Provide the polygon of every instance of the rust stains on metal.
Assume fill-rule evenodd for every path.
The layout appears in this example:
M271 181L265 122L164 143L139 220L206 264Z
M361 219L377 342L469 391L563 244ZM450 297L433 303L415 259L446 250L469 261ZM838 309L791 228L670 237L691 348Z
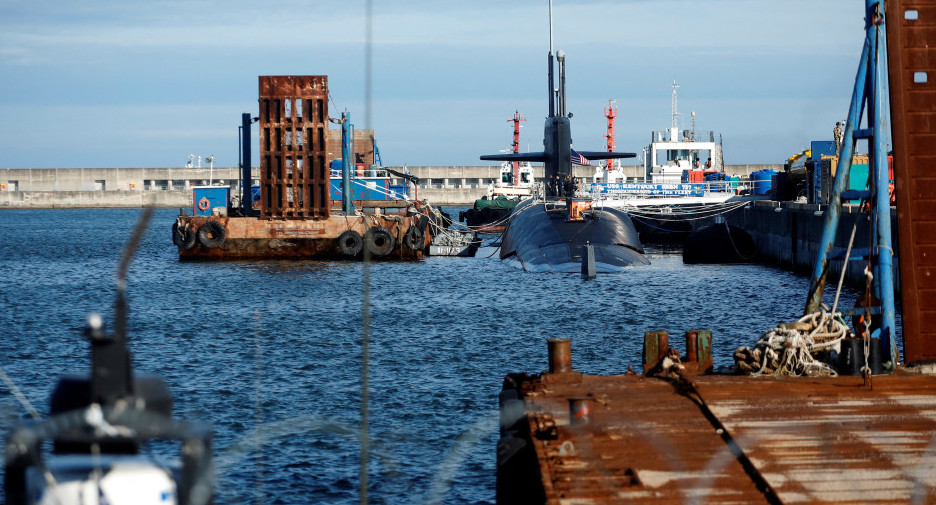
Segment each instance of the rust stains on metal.
M796 378L760 378L721 376L700 377L695 380L701 395L718 418L732 433L738 444L785 503L936 503L936 377L903 373L875 376L873 390L864 386L860 377Z
M501 437L498 444L497 503L599 504L610 503L679 504L683 503L936 503L936 377L903 373L875 377L873 391L858 377L788 378L706 375L672 381L629 373L621 376L579 376L579 382L551 380L552 374L507 376L501 396ZM575 423L570 402L588 402L588 423Z
M654 331L652 332L646 332L644 336L644 340L642 357L644 373L647 373L665 358L669 347L668 332L664 331Z
M573 371L571 364L571 339L567 338L549 338L548 343L549 371L552 373L561 373Z
M644 375L654 375L664 372L673 365L678 365L682 372L691 375L711 372L713 368L713 361L711 353L712 332L708 330L689 330L684 334L685 341L686 355L680 359L679 352L670 347L668 331L658 331L646 332L644 336L643 352L642 357Z
M330 214L329 172L326 159L327 154L328 94L327 76L259 76L261 217L326 219Z
M891 114L893 129L895 191L898 216L901 286L903 310L903 334L906 362L936 359L936 141L936 74L933 70L936 59L936 0L889 0L886 5Z
M533 449L541 482L514 483L498 481L498 503L504 503L525 493L519 487L541 487L548 503L672 503L703 502L768 503L698 408L680 394L667 381L635 375L607 377L584 376L579 384L552 384L547 387L536 377L534 389L523 398L528 416L528 433L541 433L543 416L555 420L555 438L530 437L527 441ZM569 398L590 398L589 423L570 423ZM499 462L498 471L518 472L510 464L523 464L518 460ZM518 437L518 430L505 436Z
M424 209L413 206L406 212L391 214L372 214L348 216L333 215L326 219L297 219L214 216L210 217L180 216L175 225L189 241L180 239L177 243L180 259L304 259L327 260L360 259L366 251L375 260L419 260L432 238L432 232L422 219L435 217ZM410 228L425 226L422 242L408 247L403 239ZM211 236L203 230L212 230Z

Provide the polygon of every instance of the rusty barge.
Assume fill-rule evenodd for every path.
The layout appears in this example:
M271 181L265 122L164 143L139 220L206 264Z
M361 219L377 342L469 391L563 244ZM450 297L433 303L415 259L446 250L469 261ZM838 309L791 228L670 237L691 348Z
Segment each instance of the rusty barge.
M326 260L370 258L377 260L415 260L423 257L436 234L445 227L445 216L426 202L410 198L405 187L392 187L385 171L363 164L366 154L376 152L372 137L356 145L349 113L342 113L340 120L329 118L327 76L259 76L259 116L242 114L241 137L241 195L229 195L227 187L194 187L191 214L184 208L172 226L172 236L181 260L273 259L307 259ZM259 122L260 177L258 186L251 179L251 124ZM331 159L329 122L341 124L341 159Z
M632 373L609 376L584 375L572 369L569 339L549 341L549 371L537 375L513 374L507 377L500 395L501 415L497 459L497 504L587 504L626 503L655 504L714 503L726 504L779 503L896 504L936 502L936 376L906 371L873 377L872 386L858 376L814 377L753 377L730 375L684 375L668 378ZM697 356L683 356L685 369L691 369L705 359L704 347Z
M506 376L500 396L500 436L497 447L497 504L715 503L902 504L936 503L936 295L934 251L936 247L936 178L932 170L936 124L934 83L926 78L936 57L936 0L888 0L886 12L884 0L866 0L865 48L860 62L835 182L802 318L765 332L754 349L743 347L734 352L734 365L715 370L710 330L687 330L683 350L672 349L667 331L645 332L641 371L623 370L611 376L583 375L572 367L572 342L568 337L547 340L548 371L533 375L517 373ZM870 233L866 251L835 246L842 200L847 200L847 179L856 140L868 139L872 167L867 190L861 192ZM850 312L837 312L821 304L830 261L860 261L867 264L866 290ZM888 189L886 132L893 125L893 151L900 266L894 264ZM896 301L902 301L901 324L896 324ZM896 291L894 279L898 267L901 283ZM886 114L889 82L890 118ZM864 112L867 126L860 128Z

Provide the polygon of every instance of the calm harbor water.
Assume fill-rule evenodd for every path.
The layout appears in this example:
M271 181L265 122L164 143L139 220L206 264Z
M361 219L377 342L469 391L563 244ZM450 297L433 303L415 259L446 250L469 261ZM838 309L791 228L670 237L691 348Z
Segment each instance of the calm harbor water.
M584 282L576 275L528 273L500 262L493 247L482 247L475 258L431 257L419 263L378 263L370 266L370 503L494 503L497 398L504 375L513 372L538 373L546 368L546 337L572 337L573 367L588 374L616 374L639 368L643 332L666 329L677 346L685 329L712 329L716 366L729 366L732 352L738 345L753 345L759 335L779 322L796 319L804 306L808 279L792 273L760 265L684 265L679 254L651 250L651 264ZM356 503L358 494L363 274L362 263L276 262L179 263L169 232L177 210L158 210L131 267L127 289L130 305L130 343L135 370L162 375L174 395L176 418L210 421L215 428L216 503ZM3 276L0 291L0 354L3 368L42 414L48 414L48 395L61 373L87 373L90 352L80 336L88 312L99 311L112 322L116 269L123 249L141 210L0 210L0 254ZM4 433L27 414L4 386L0 395L0 430ZM856 295L847 289L842 303L851 306Z

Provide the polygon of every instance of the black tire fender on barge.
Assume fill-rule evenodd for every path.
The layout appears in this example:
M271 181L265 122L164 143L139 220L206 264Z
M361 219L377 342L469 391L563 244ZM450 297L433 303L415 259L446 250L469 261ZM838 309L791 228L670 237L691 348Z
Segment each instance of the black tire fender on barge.
M199 243L204 247L212 249L222 247L224 244L226 234L225 229L223 224L217 221L207 221L198 229L197 234Z
M388 255L393 249L396 244L395 239L387 228L380 226L375 226L368 229L364 236L364 247L373 255L379 257Z
M172 232L173 242L179 249L186 250L190 250L195 246L197 239L196 233L187 225L180 227L178 221L172 225Z
M424 233L416 226L411 226L404 235L403 240L404 246L413 251L418 251L423 248L425 241Z
M419 230L425 234L427 226L430 220L429 216L424 215L420 216L420 217L417 222L417 226Z
M340 250L344 255L352 257L360 253L363 247L363 239L359 233L354 230L346 230L336 239Z

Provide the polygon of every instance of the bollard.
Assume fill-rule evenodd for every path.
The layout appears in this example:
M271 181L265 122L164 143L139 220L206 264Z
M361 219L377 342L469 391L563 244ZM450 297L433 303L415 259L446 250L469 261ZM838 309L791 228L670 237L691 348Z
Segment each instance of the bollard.
M559 337L547 339L548 349L549 373L563 373L572 372L571 359L571 338Z
M712 334L711 330L688 330L686 334L687 362L696 363L698 372L705 373L713 369L712 348Z
M654 332L646 332L644 338L642 362L645 374L662 360L665 356L669 348L668 341L668 333L662 330Z
M588 403L590 399L586 398L569 398L569 425L581 425L590 423L590 412Z
M685 333L686 343L686 347L687 351L686 358L687 362L693 362L698 361L697 346L698 332L694 330L690 330Z

